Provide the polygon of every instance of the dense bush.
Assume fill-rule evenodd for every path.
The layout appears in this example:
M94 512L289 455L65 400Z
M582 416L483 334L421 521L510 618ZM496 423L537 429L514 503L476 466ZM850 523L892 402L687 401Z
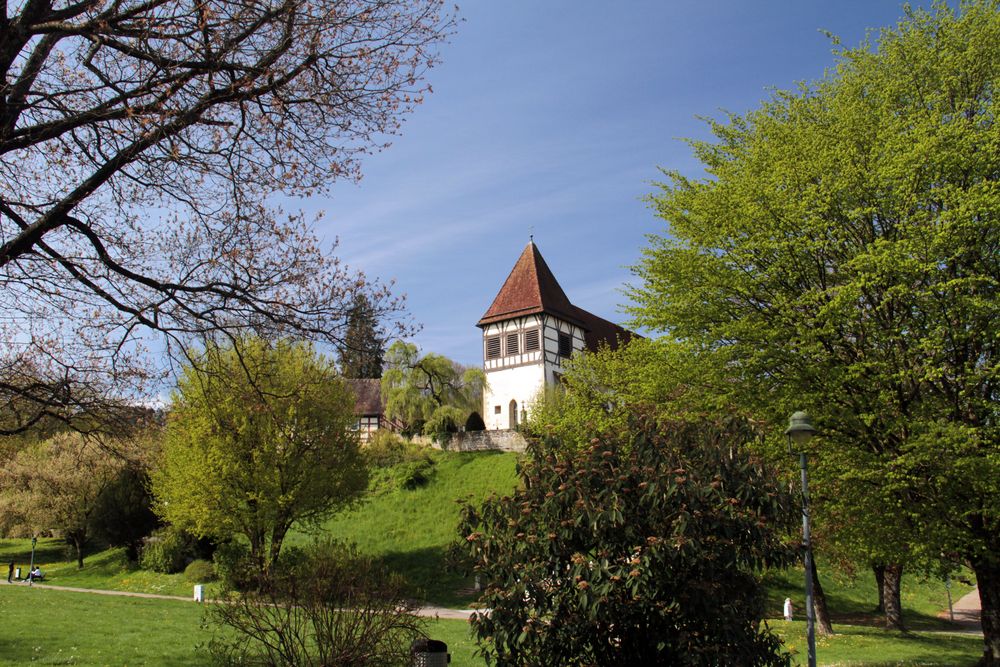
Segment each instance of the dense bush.
M217 577L213 564L208 561L199 559L193 561L185 568L184 573L185 580L191 583L202 583L216 581Z
M413 461L426 458L426 447L405 440L397 434L387 430L379 429L372 434L368 442L363 449L366 460L371 466L379 468L390 467L408 461Z
M682 425L661 429L637 419L631 434L595 438L588 443L536 444L521 471L523 486L510 497L488 499L480 508L465 506L461 528L465 553L487 585L480 602L492 612L473 615L472 624L486 654L502 665L785 665L778 638L762 625L765 597L758 575L763 568L791 564L797 551L783 542L794 519L791 499L768 470L741 451L746 434L733 425Z
M324 542L304 551L300 560L273 573L268 586L260 593L229 593L227 603L213 606L208 616L218 629L210 644L210 652L218 665L294 665L299 666L342 665L356 667L404 666L410 664L409 646L413 640L423 635L423 621L412 614L415 605L404 597L401 579L352 549L332 542Z
M434 473L434 462L429 458L423 458L418 460L410 461L396 465L392 468L391 475L392 480L395 487L411 490L418 488L427 484Z
M146 541L141 552L140 564L143 568L163 573L177 573L183 571L188 564L197 559L210 558L215 550L214 546L210 541L198 538L185 531L169 526L154 532Z
M219 544L212 558L215 572L227 588L234 590L247 590L255 580L248 547L236 540L230 540Z
M94 511L91 529L96 538L103 540L112 546L124 547L127 559L131 562L137 561L145 538L161 525L159 520L152 508L153 499L148 489L149 481L147 471L137 466L127 466L120 471L116 479L104 489L99 497Z

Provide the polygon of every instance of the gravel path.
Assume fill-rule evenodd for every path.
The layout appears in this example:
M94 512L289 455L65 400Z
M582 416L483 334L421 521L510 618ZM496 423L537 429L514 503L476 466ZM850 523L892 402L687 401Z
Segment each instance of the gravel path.
M185 601L193 601L193 593L191 597L124 591L94 589L64 586L41 583L32 583L34 588L104 595L140 598ZM416 614L423 617L459 620L468 620L474 611L468 609L460 610L429 606L416 609ZM6 585L27 585L27 582L22 581Z
M963 630L981 631L980 618L980 600L977 588L953 603L955 623L961 626ZM53 585L41 583L36 583L32 585L37 588L104 595L154 599L160 599L184 601L192 601L193 597L156 594L136 592L93 589ZM420 607L416 612L418 616L425 617L458 620L468 620L474 611L469 609L453 609L431 606ZM945 610L938 615L943 618L948 618L948 611ZM26 585L26 582L17 582L9 585Z
M961 626L963 630L977 631L981 631L980 613L981 609L978 588L972 591L953 603L954 619L955 623ZM948 618L948 611L947 609L938 615L942 618Z

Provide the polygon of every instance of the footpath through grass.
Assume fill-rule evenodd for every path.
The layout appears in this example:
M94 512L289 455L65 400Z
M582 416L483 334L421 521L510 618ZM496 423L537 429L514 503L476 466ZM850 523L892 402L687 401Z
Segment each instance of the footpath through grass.
M884 626L884 615L873 613L878 603L878 595L873 573L870 569L857 569L848 573L825 566L821 558L819 563L819 576L824 588L833 624ZM908 630L949 631L957 628L939 615L948 605L948 591L943 580L904 573L901 600L904 612L904 622ZM804 617L804 570L800 567L782 571L771 571L765 578L768 594L768 609L770 617L781 618L784 598L791 597L797 617ZM961 579L968 581L971 574L965 573L952 580L951 591L954 602L975 588Z

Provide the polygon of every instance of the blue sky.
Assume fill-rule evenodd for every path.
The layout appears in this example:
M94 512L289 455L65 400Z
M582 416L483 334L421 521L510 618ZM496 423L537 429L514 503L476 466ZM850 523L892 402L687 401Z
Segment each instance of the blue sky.
M423 348L468 364L481 364L481 338L475 323L488 307L531 235L572 302L612 321L623 322L621 287L631 279L628 266L637 262L647 234L666 230L643 201L663 167L697 175L699 168L682 138L708 136L701 116L750 110L769 95L769 90L819 78L835 62L824 29L839 35L847 46L859 44L868 29L895 24L902 14L900 3L886 0L830 1L667 0L635 2L484 0L461 5L458 32L441 50L443 63L428 73L434 93L408 120L388 151L367 158L361 184L339 183L329 197L299 203L307 210L326 210L318 231L327 240L340 239L339 256L349 264L383 280L395 279L396 291L407 295L409 314L423 329L412 339Z

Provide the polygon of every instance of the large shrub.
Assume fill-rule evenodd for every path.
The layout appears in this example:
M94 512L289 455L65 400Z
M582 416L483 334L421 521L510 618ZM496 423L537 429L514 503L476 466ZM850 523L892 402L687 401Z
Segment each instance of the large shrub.
M402 581L368 558L360 555L353 549L333 542L323 542L305 550L301 557L272 573L267 585L260 592L228 594L226 603L213 606L208 615L218 630L209 646L214 660L221 665L295 665L301 667L333 665L383 667L410 665L409 645L422 634L423 621L412 614L415 604L404 597Z
M218 578L212 563L206 560L199 559L193 561L185 568L184 573L185 580L191 583L202 583L214 581Z
M488 499L480 508L465 506L460 529L465 551L487 586L480 602L492 611L473 615L472 626L487 656L504 665L720 665L784 665L779 639L762 625L765 597L758 575L763 568L790 564L796 551L782 542L792 515L791 499L765 467L742 452L741 430L731 425L682 425L660 428L636 421L630 434L596 438L587 443L536 444L522 470L523 486L511 497Z
M146 541L141 553L140 564L144 569L170 574L182 572L191 561L212 557L215 548L209 539L200 539L186 531L168 526L154 532Z
M390 467L404 462L420 460L427 458L427 448L404 439L391 431L380 429L372 434L369 440L362 450L366 461L373 467L378 468Z

